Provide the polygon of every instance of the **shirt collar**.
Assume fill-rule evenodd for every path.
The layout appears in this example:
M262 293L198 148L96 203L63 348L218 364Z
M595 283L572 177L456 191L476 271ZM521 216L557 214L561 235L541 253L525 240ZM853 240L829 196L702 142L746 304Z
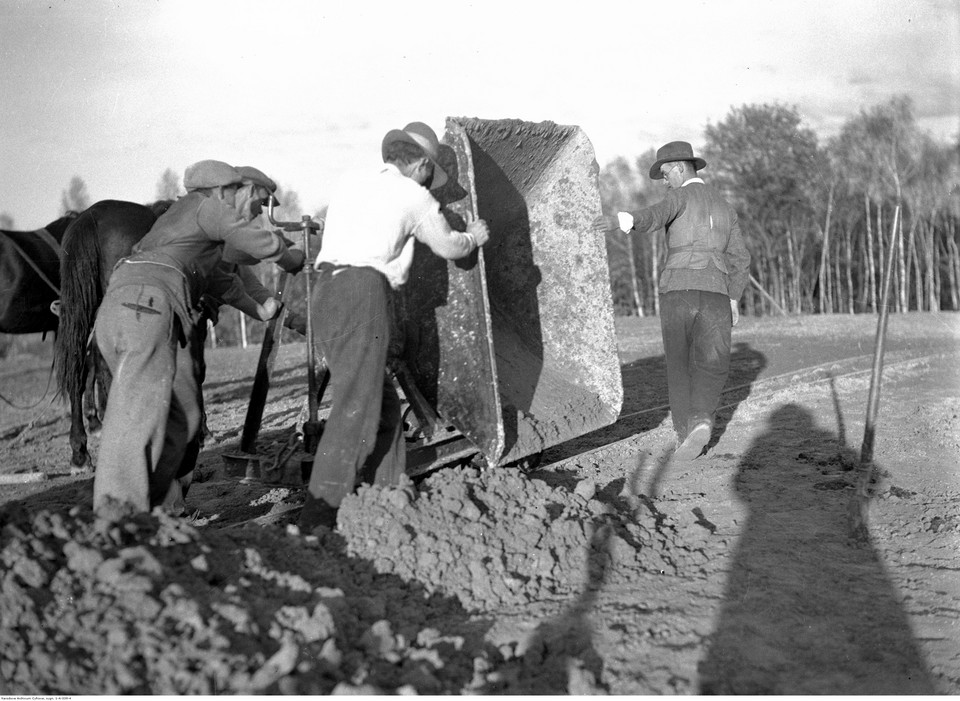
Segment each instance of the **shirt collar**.
M690 179L689 179L682 183L681 187L685 187L687 185L692 183L696 183L705 184L703 180L699 177L695 177Z

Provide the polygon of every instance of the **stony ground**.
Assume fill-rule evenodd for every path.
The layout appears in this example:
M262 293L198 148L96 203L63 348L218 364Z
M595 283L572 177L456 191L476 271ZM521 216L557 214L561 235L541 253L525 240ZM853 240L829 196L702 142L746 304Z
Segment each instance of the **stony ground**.
M302 534L288 524L303 490L266 469L304 415L303 345L284 348L259 444L263 470L224 463L223 454L236 451L258 349L212 352L207 390L211 434L201 457L201 480L189 493L190 517L91 515L92 477L70 472L66 408L44 396L49 358L35 355L8 358L0 367L1 393L24 409L0 408L0 694L419 692L424 693L692 694L697 693L960 693L960 314L908 315L890 318L871 483L858 483L876 320L870 317L745 319L735 331L734 365L710 451L687 465L671 463L662 352L657 319L617 320L625 399L620 420L613 426L547 449L539 467L484 470L470 463L441 469L399 489L362 488L344 504L336 530ZM866 514L866 540L851 536L851 513Z

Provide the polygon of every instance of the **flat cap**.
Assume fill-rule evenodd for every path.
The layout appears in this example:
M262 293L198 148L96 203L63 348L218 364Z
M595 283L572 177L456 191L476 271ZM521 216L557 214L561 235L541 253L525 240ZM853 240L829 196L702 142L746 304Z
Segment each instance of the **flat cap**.
M271 193L275 193L277 189L276 183L264 173L255 167L249 166L238 166L236 169L239 173L245 182L251 182L257 185L262 186L269 190Z
M184 188L189 191L195 189L225 186L242 183L243 179L240 173L232 166L224 162L216 160L201 160L186 168L183 181Z

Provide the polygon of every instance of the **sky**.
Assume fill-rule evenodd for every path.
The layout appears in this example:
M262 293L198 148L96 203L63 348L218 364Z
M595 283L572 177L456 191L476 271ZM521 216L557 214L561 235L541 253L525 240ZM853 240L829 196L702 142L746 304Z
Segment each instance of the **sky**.
M387 2L375 0L0 0L0 213L13 217L15 230L36 229L59 217L62 196L74 175L83 178L90 198L152 202L165 169L181 174L192 162L209 158L258 167L299 196L304 212L316 212L345 171L378 163L382 135L411 121L425 121L442 137L447 116L546 121L579 126L590 139L601 167L618 156L633 158L674 139L702 147L705 126L722 122L732 109L749 103L796 106L804 124L826 140L847 120L900 94L911 97L919 126L944 143L960 135L960 0L591 0L587 2L468 0Z

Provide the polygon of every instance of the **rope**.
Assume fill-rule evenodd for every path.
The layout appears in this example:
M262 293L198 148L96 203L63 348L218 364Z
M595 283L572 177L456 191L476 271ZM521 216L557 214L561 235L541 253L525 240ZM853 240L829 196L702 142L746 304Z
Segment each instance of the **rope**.
M0 394L0 400L16 410L25 411L33 409L41 403L46 397L49 391L53 375L54 365L51 364L48 374L46 386L43 394L37 402L28 406L19 406L13 402L1 393ZM49 403L52 403L54 398L51 398Z
M58 286L54 285L39 267L37 263L31 259L18 243L11 237L7 237L13 246L27 262L37 274L54 292L59 299L60 295L60 290ZM45 230L40 230L36 232L49 246L52 239L55 244L55 239ZM51 246L59 260L60 254L60 250L58 246Z

